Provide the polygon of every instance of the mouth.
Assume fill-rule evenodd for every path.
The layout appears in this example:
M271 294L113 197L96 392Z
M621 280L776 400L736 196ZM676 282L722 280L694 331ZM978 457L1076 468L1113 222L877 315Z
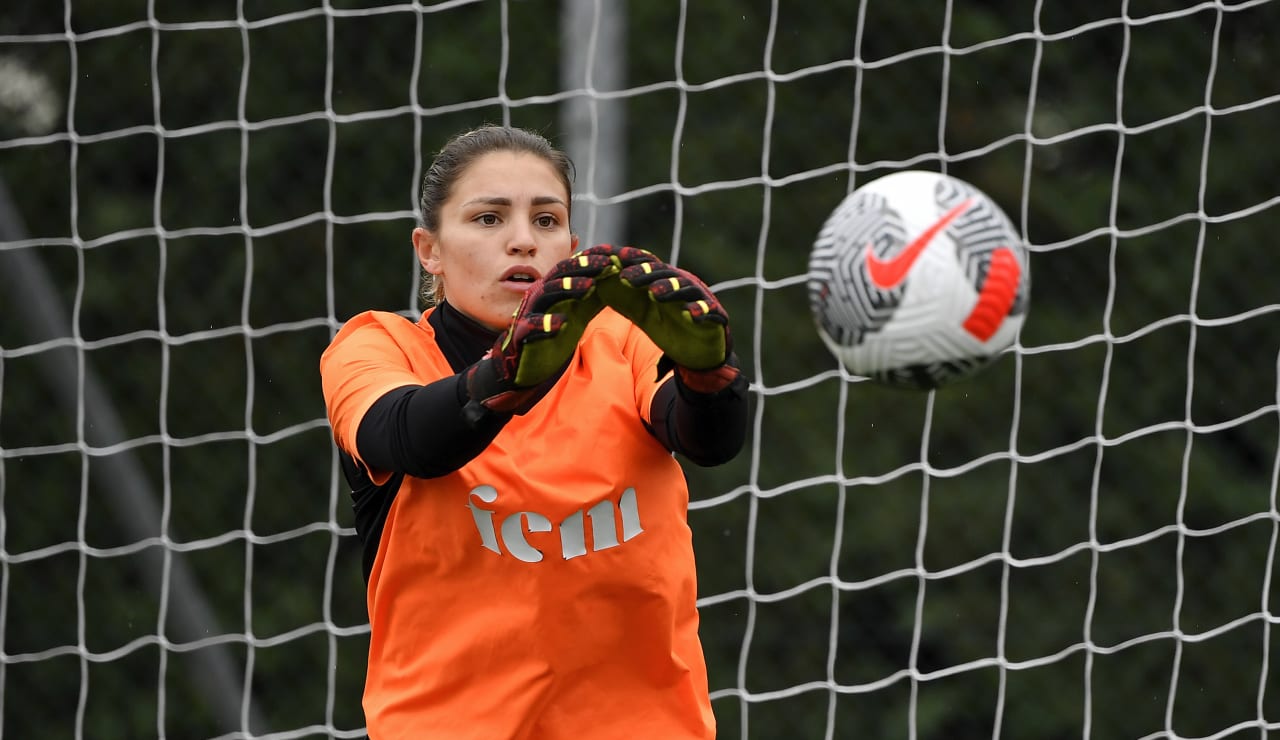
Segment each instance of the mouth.
M504 285L517 290L526 290L539 280L541 276L538 270L530 266L515 266L506 270L502 275L500 280Z

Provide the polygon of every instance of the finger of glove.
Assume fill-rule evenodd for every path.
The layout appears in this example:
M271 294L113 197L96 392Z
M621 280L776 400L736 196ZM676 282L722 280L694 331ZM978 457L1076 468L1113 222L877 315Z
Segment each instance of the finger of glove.
M599 253L579 253L557 263L546 275L545 280L550 281L566 277L589 277L598 279L616 273L619 269L610 255Z
M650 251L639 248L628 246L615 248L614 256L620 268L628 267L640 264L662 264L661 260L654 254Z
M706 288L690 281L684 276L674 273L669 276L650 282L647 288L654 300L660 303L669 303L676 302L691 303L697 301L709 303L715 299Z
M514 377L514 371L522 350L532 338L558 334L564 319L562 315L541 313L526 313L515 318L500 338L493 351L504 363L507 370L505 377L509 380Z
M529 297L523 308L522 315L542 314L559 311L556 307L563 303L582 300L592 295L595 289L595 278L581 276L564 276L547 280L529 290L534 291Z
M617 247L612 245L603 244L581 251L579 255L602 256L607 257L619 270L630 266L647 263L661 263L656 255L644 249L628 246Z
M514 321L510 329L511 339L511 344L518 348L530 341L557 335L565 323L564 315L551 313L528 314Z
M542 326L523 335L515 366L513 381L518 388L536 385L557 372L573 355L589 320L578 316L569 316L558 314L544 314Z
M709 322L724 325L728 325L728 316L716 296L703 286L691 284L675 278L671 278L665 281L661 281L650 286L650 293L659 304L679 304L682 311L686 312L693 323Z
M678 365L698 370L714 368L724 363L731 346L727 315L711 293L676 280L682 286L678 289L669 281L675 277L673 272L670 277L647 286L631 287L622 279L606 281L599 286L600 295L605 303L629 319L644 332ZM666 300L658 300L655 291Z
M594 290L594 282L589 278L563 278L563 289L551 290L543 297L549 308L547 312L527 314L514 321L509 331L510 376L515 385L522 387L536 385L557 372L573 355L577 345L589 323L604 308L604 303Z
M647 289L653 300L659 303L684 303L695 321L710 318L720 323L727 323L727 316L713 293L703 282L691 273L669 266L648 270L643 265L620 272L620 280L634 287Z
M653 300L664 301L678 300L691 301L701 299L715 301L714 294L698 277L687 271L660 262L638 265L622 270L619 274L619 280L630 287L646 289L651 293Z
M669 322L658 330L646 332L673 362L682 367L694 370L707 370L716 368L724 364L732 347L728 324L720 320L685 320Z
M535 386L553 374L571 353L577 342L570 339L567 348L554 341L561 333L566 323L564 315L547 313L522 316L514 322L508 331L508 338L503 348L504 374L514 387L525 388Z
M662 282L677 281L672 284L681 287L691 286L703 292L710 294L710 289L700 278L688 271L660 261L653 261L634 265L624 268L619 273L619 279L631 287L645 287Z
M662 263L637 265L623 270L619 275L619 279L602 283L600 287L601 294L605 302L638 324L646 323L644 316L654 309L662 313L679 312L681 304L694 302L709 297L710 293L698 284L688 280L685 273Z
M652 261L634 264L621 269L618 276L621 281L630 287L645 288L655 282L668 278L678 276L678 271L665 263L658 261Z

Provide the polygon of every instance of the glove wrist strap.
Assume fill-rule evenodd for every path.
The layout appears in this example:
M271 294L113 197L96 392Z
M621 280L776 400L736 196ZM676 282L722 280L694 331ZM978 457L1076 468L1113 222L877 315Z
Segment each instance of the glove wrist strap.
M717 368L706 370L692 370L677 365L676 370L677 378L682 386L695 393L707 395L718 393L731 385L741 374L739 369L729 364L725 364Z
M486 426L487 422L496 419L506 420L510 418L513 414L498 411L473 398L463 406L461 411L463 419L469 428L476 429Z

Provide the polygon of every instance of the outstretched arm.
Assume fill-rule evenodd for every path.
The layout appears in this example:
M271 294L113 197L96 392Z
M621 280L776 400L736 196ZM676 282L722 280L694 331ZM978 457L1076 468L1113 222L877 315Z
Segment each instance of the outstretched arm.
M423 386L405 386L386 393L371 406L357 428L356 443L360 458L372 469L405 473L418 477L437 477L457 470L485 449L512 416L527 413L553 386L565 369L587 324L604 306L595 294L595 281L601 274L612 275L616 268L608 258L576 256L562 261L527 292L509 327L502 333L484 357L454 375Z

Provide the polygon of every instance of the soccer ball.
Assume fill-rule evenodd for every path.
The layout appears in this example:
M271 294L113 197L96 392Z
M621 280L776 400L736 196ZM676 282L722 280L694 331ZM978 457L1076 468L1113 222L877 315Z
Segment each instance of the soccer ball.
M930 390L973 374L1012 344L1030 306L1029 253L1006 214L981 190L957 178L926 171L901 171L871 181L848 195L830 214L813 246L809 262L808 287L810 306L823 342L850 373L890 385Z

